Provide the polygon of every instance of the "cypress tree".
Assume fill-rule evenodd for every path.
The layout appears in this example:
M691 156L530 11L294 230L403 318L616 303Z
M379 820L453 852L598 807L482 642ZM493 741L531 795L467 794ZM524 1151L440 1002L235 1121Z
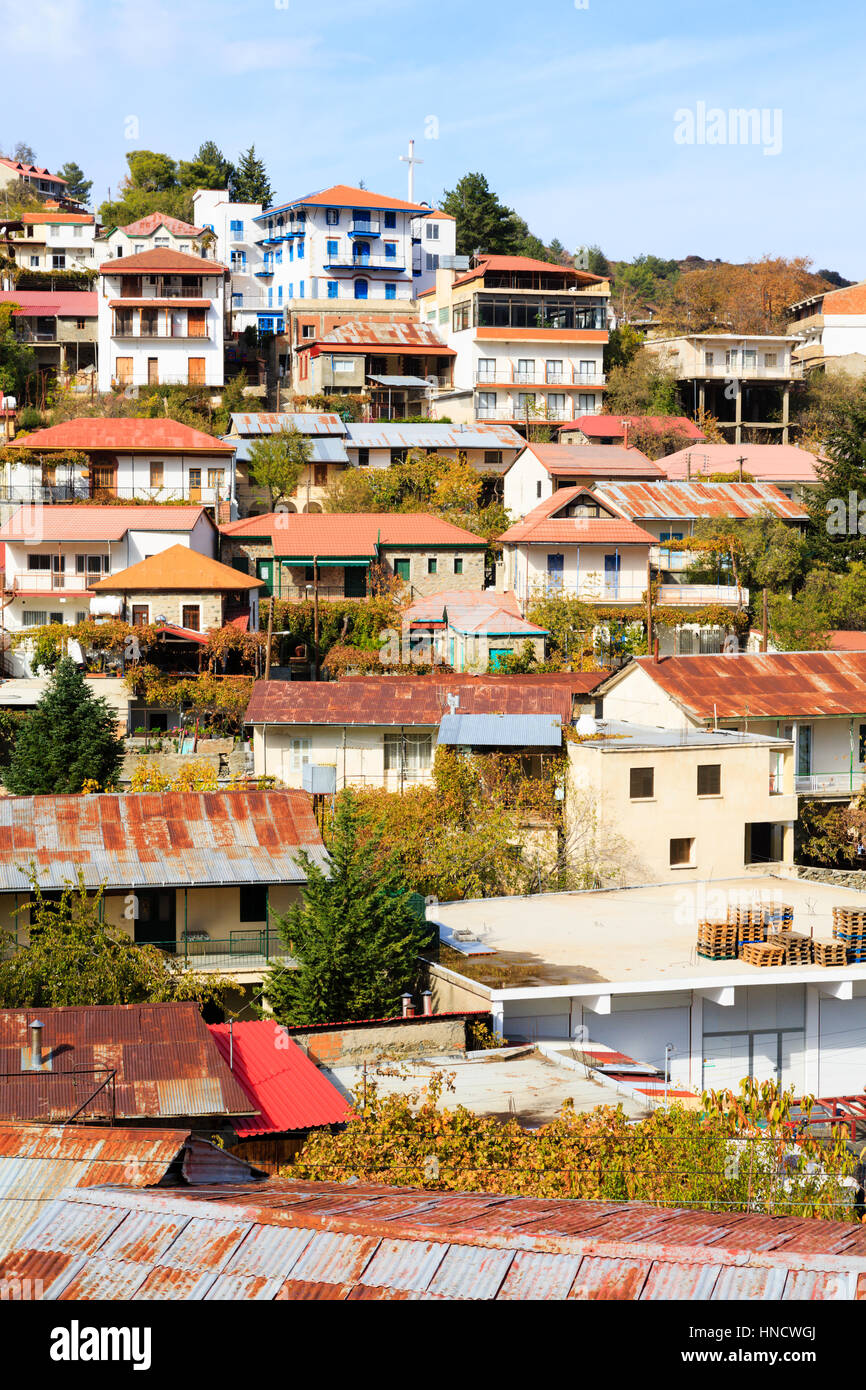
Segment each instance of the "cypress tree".
M259 203L265 208L269 206L272 200L272 190L263 161L256 156L254 144L240 156L238 167L234 170L231 188L233 201L243 203Z
M116 785L123 754L123 740L118 736L116 716L103 698L94 696L75 664L67 656L58 663L47 689L17 736L8 766L1 772L7 792L18 795L79 793L86 782L95 782L101 791Z

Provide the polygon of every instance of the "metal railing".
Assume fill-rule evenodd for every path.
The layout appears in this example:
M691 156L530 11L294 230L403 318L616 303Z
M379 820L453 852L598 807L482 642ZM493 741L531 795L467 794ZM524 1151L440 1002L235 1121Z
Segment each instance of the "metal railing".
M498 384L531 385L593 386L604 385L606 381L606 375L603 371L591 372L582 371L578 368L564 368L558 371L549 371L541 368L536 371L522 370L510 366L487 371L477 370L474 374L475 385L487 383Z
M693 372L683 367L683 376L694 376L698 378L750 379L781 380L791 378L794 374L790 364L768 367L758 363L753 365L742 363L719 364L715 363L709 365L698 363Z
M270 961L292 961L292 954L274 927L268 926L237 927L230 932L228 937L210 938L203 933L181 934L175 939L138 944L151 944L171 955L190 970L231 972L237 969L249 969L266 968Z
M62 571L27 571L6 580L6 591L16 593L39 592L62 592L84 595L92 584L101 579L110 577L109 572L102 571L85 574L67 574Z
M347 254L339 254L335 257L327 258L324 263L325 270L345 269L349 270L364 269L377 269L390 270L395 273L402 272L404 268L404 259L384 256L362 256L358 257Z
M545 596L574 598L592 603L638 603L646 597L646 582L631 583L606 577L579 579L577 583L558 582L538 575L528 586L519 586L518 595L522 601L537 596L539 592ZM713 603L721 603L735 606L748 604L748 591L733 586L693 585L659 585L656 603L666 606L703 606Z
M800 794L825 795L843 795L852 791L857 792L866 787L866 771L847 771L846 772L802 775L797 775L795 779L795 791Z
M717 603L735 606L747 606L749 602L749 589L734 585L682 584L661 584L658 589L657 602L663 605L691 605L702 606Z
M361 219L353 219L348 230L349 236L379 236L381 232L382 228L378 219L371 219L367 220ZM396 236L396 229L393 229Z
M197 488L186 486L141 485L133 487L118 486L100 487L84 481L77 481L65 484L47 485L7 485L0 483L0 503L43 503L47 504L83 501L108 497L152 503L177 502L181 501L207 505L229 500L228 485L218 488L212 485L203 485Z

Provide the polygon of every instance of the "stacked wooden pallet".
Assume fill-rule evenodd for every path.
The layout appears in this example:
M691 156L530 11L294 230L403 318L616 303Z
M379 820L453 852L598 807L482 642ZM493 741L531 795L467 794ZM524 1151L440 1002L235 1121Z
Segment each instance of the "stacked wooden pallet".
M818 966L828 968L847 965L847 949L844 943L838 940L831 941L813 940L814 961Z
M794 913L793 905L787 904L768 904L764 908L765 919L771 928L782 931L790 929L793 925Z
M737 958L738 937L736 925L726 921L707 920L698 922L697 954L705 958L716 960Z
M786 947L775 939L771 942L763 941L746 942L740 945L739 952L739 958L752 965L760 967L771 967L780 966L785 963Z
M785 964L790 965L803 965L812 963L812 942L810 938L791 932L778 931L769 938L770 945L779 945L784 948L785 956Z
M866 910L848 907L833 907L833 936L845 945L848 963L866 963Z
M728 919L736 925L739 944L762 942L767 939L768 931L765 908L761 905L739 906L729 909Z

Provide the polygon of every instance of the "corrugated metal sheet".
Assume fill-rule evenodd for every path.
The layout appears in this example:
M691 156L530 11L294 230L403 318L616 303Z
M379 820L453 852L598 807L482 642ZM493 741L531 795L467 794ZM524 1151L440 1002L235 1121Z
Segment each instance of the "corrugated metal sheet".
M234 1127L240 1137L301 1130L345 1122L352 1111L346 1099L282 1028L272 1022L264 1021L235 1023L230 1031L228 1024L210 1025L210 1033L225 1062L231 1058L233 1073L259 1115L235 1122Z
M323 437L314 435L309 440L311 448L310 461L316 463L348 464L350 460L345 445L341 439L337 438ZM226 442L234 443L236 447L236 461L248 463L250 459L250 449L252 440L232 440L230 436L225 436Z
M638 449L607 445L538 444L533 443L526 446L529 452L552 476L561 477L652 479L664 480L665 472L662 462L653 462Z
M439 594L416 600L404 613L403 620L413 627L423 627L430 624L443 623L452 631L464 634L484 634L515 637L547 635L547 630L525 620L521 615L516 598L511 591L500 594L490 591L471 593L456 591L445 591Z
M799 653L748 654L711 656L672 656L655 662L650 658L637 658L637 663L663 691L697 718L712 719L715 711L720 718L810 718L827 715L863 715L866 711L866 652L807 652Z
M703 443L676 452L658 461L661 469L671 480L723 472L727 473L738 472L741 458L744 473L756 479L768 482L815 484L818 480L816 468L817 456L807 450L794 445L766 444L714 445Z
M347 427L346 448L353 453L359 448L381 449L406 448L484 450L500 448L518 451L524 447L525 441L511 425L482 423L464 427L434 422L395 423L379 422L352 422Z
M256 1109L224 1062L194 1001L159 1004L0 1011L0 1073L19 1073L10 1079L0 1076L0 1118L46 1118L66 1107L65 1119L93 1093L112 1067L118 1071L114 1089L116 1119L175 1116L248 1115ZM52 1062L52 1071L20 1074L22 1048L27 1046L29 1023L38 1018L43 1022L43 1049ZM111 1088L106 1086L96 1099L96 1109L111 1112ZM84 1118L92 1117L89 1106Z
M278 433L283 430L294 429L305 435L346 435L347 425L338 414L331 412L258 412L254 413L232 413L231 420L233 435L244 436ZM235 444L233 436L225 436L224 442Z
M767 483L720 483L672 481L663 482L627 483L608 481L597 485L595 495L611 502L628 516L637 521L693 519L717 517L744 518L768 514L787 520L805 521L808 517L806 509L799 503L787 497L774 485Z
M447 347L433 326L416 319L381 319L356 317L336 325L316 340L315 345L326 351L330 346L371 348L386 353L408 349L410 352L455 357L457 352ZM314 345L313 340L298 344L300 349Z
M298 790L195 793L102 794L85 798L78 796L9 797L0 799L0 890L13 891L27 889L29 882L24 866L33 860L43 889L61 889L82 872L86 886L133 889L137 886L304 882L304 873L297 860L303 848L321 865L327 861L308 795Z
M562 744L562 723L559 715L447 714L441 718L437 741L439 745L481 747L542 747L559 748Z
M866 1273L866 1230L861 1226L725 1213L674 1211L641 1204L612 1204L429 1193L356 1184L269 1183L246 1191L228 1186L180 1193L85 1189L63 1193L0 1266L0 1278L43 1277L52 1297L88 1296L227 1299L564 1299L854 1299ZM839 1244L849 1231L855 1248L838 1254L792 1254L790 1239L815 1226ZM324 1198L342 1199L344 1210L325 1209ZM525 1199L531 1223L518 1222ZM707 1242L721 1232L722 1243Z

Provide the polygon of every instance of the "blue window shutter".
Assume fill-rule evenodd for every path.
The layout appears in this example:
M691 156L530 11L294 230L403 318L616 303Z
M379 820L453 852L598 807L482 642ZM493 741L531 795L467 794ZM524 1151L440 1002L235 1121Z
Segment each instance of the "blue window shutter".
M386 283L385 288L385 296L386 300L391 299L396 299L396 283Z
M338 298L338 282L333 280L327 281L327 298Z
M304 246L305 244L303 239L298 240L298 259L304 258Z
M301 281L299 285L299 297L304 299L305 295L305 282Z

